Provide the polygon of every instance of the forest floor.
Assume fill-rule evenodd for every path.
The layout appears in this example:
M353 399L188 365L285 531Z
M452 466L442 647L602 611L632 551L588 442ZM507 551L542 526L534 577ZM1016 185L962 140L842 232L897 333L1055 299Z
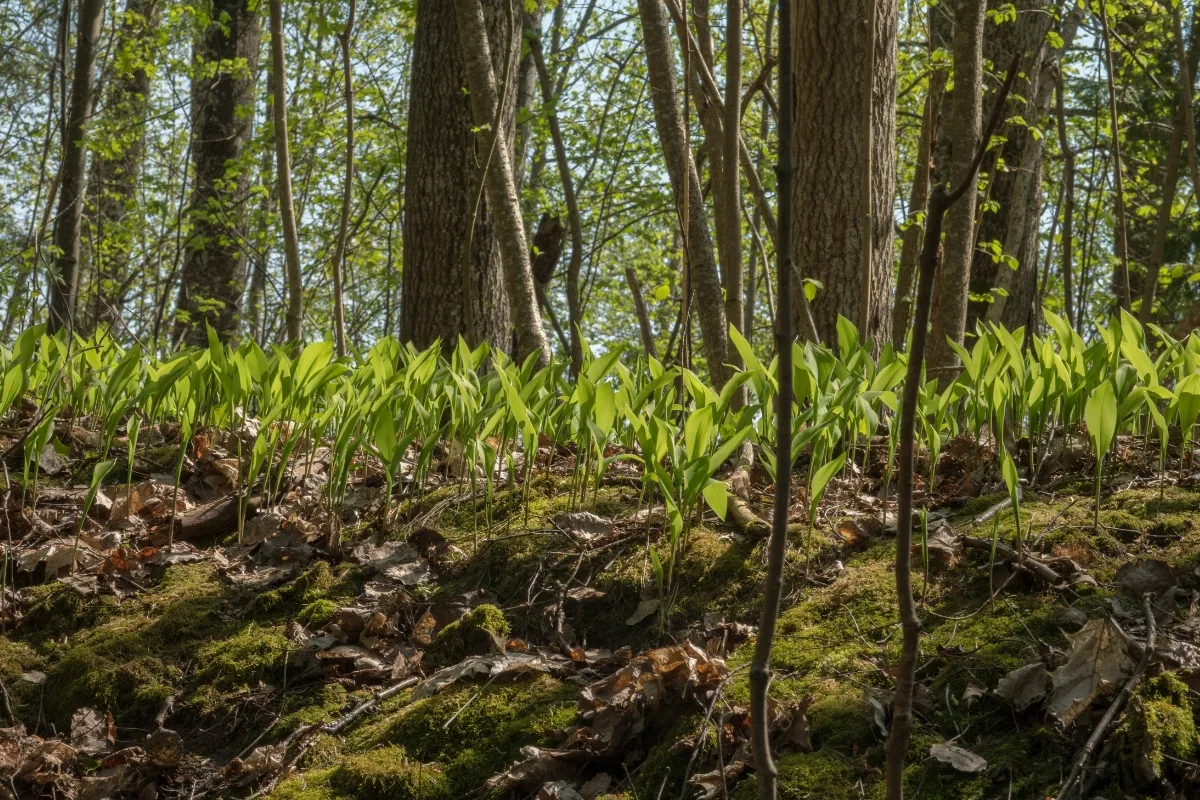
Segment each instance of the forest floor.
M656 581L647 543L664 552L661 513L640 503L637 477L616 473L581 499L572 491L568 451L526 487L500 488L489 502L456 477L395 503L384 526L381 480L367 467L355 473L342 515L341 556L325 548L331 519L321 495L327 449L300 454L281 502L250 517L240 546L229 514L229 450L213 432L189 452L175 541L170 546L172 431L135 464L135 486L107 485L74 545L88 473L86 431L32 493L11 482L4 514L17 577L1 591L0 692L11 727L0 730L0 774L16 797L250 797L298 800L515 796L563 800L755 797L748 737L748 671L764 578L765 546L708 517L691 530L666 587ZM1161 480L1144 462L1141 441L1122 440L1109 468L1096 526L1090 464L1062 467L1025 492L1019 509L1027 556L1007 552L1017 526L988 449L968 440L947 443L929 510L927 548L914 559L922 629L915 726L906 775L909 797L1038 798L1053 796L1118 690L1139 667L1148 630L1142 595L1153 592L1157 642L1149 667L1086 776L1087 791L1098 796L1193 796L1200 785L1193 706L1200 679L1200 474ZM879 501L880 476L849 473L831 484L810 539L803 490L793 511L783 613L773 659L774 738L784 797L882 797L883 748L899 641L888 504ZM750 505L769 517L769 486L756 475Z

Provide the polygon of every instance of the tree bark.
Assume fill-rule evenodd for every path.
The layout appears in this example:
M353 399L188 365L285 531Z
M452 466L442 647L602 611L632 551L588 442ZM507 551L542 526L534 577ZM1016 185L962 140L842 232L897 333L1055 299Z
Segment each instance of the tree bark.
M1125 208L1123 175L1120 145L1120 119L1116 94L1108 19L1105 3L1100 3L1099 7L1108 94L1111 130L1110 137L1110 147L1113 159L1114 198L1115 214L1114 247L1119 264L1113 279L1119 294L1121 307L1128 311L1132 302L1129 271L1127 231Z
M914 280L922 242L923 222L928 202L932 166L931 157L937 146L948 73L946 66L939 66L932 71L929 78L908 209L907 226L903 232L891 326L892 343L895 350L902 350L907 336L913 298ZM944 7L938 4L929 10L929 25L933 50L948 47L952 29L952 21Z
M684 119L676 95L674 55L663 0L638 0L656 128L674 193L679 218L687 221L686 254L691 285L689 289L694 290L709 375L716 387L722 386L727 378L727 330L722 287L707 221L702 204L702 191L696 166L687 149ZM683 213L686 195L689 213Z
M346 25L339 37L342 52L346 125L345 167L339 227L331 268L333 284L333 314L335 344L338 357L344 357L347 353L345 330L342 277L348 242L349 222L353 200L355 122L354 117L354 94L351 58L351 50L356 8L356 0L350 0Z
M982 134L982 110L983 40L986 0L957 0L954 10L953 58L954 82L948 98L946 120L935 158L935 183L957 183L965 176ZM971 186L956 204L947 210L944 225L945 237L941 264L937 271L931 314L932 326L928 359L931 368L943 368L957 364L957 359L947 340L962 344L965 334L974 237L974 224L977 192Z
M283 233L286 273L288 290L287 333L289 342L298 344L302 339L303 307L303 278L301 269L296 214L293 200L286 96L287 92L285 46L283 27L282 0L269 0L271 69L273 78L272 111L280 214Z
M723 202L720 211L726 218L723 226L726 240L721 248L721 272L725 298L726 320L740 332L744 330L744 277L742 259L741 192L739 163L741 142L740 125L742 113L741 91L742 77L742 0L728 0L727 11L725 69L726 82L723 126L725 133L721 141L722 181ZM741 367L740 353L734 348L729 348L728 357L735 367ZM744 392L739 392L740 402L744 402Z
M800 273L823 283L812 308L819 336L826 343L837 343L836 321L840 315L855 321L859 316L863 292L870 292L870 318L860 340L879 349L890 337L890 285L893 272L893 218L895 143L896 24L898 10L896 0L877 0L874 24L875 71L871 79L874 97L870 143L866 134L866 58L855 54L867 54L869 35L863 20L869 16L872 0L802 3L798 10L794 38L797 117L792 145L796 155L794 234L794 258ZM869 157L872 165L872 229L866 230L859 166ZM865 286L861 270L863 241L868 238L872 254L872 280Z
M183 265L177 311L175 339L202 346L207 340L206 325L211 325L223 342L236 338L241 314L241 303L246 277L246 205L249 198L249 164L245 163L252 130L252 109L260 41L260 25L253 0L213 0L213 22L202 34L196 49L198 63L220 66L213 72L197 68L197 77L193 79L193 124L192 165L194 185L189 203L192 230Z
M501 351L509 351L510 305L504 286L495 224L489 202L480 196L480 167L484 158L476 152L471 105L465 93L464 57L453 5L445 0L418 0L413 48L412 93L409 105L404 218L402 226L403 258L400 338L422 349L440 340L444 354L452 351L461 335L472 347L485 340ZM495 58L508 51L501 2L488 0L494 70L504 68ZM506 93L502 129L511 136L515 114L515 92Z
M87 129L92 109L96 46L102 28L103 0L81 0L78 13L77 36L70 100L62 142L63 161L60 170L58 211L53 232L53 239L57 252L54 271L50 277L50 294L48 331L52 334L62 329L73 330L79 279L80 232L85 184L85 168L87 145Z
M484 164L484 182L490 207L496 218L505 288L511 305L516 344L516 358L521 361L536 353L539 364L549 364L549 348L541 322L519 201L512 169L510 141L499 124L502 107L493 70L486 21L480 0L455 0L455 9L465 61L465 72L480 145L479 151Z
M135 277L130 263L141 218L137 207L145 150L146 119L152 83L150 73L143 65L127 71L117 70L106 90L105 113L115 145L94 154L89 190L94 200L91 258L94 270L89 318L91 325L116 324L129 298L129 289ZM158 0L127 0L114 45L119 57L140 65L152 62L154 41L161 17L162 2Z
M1063 74L1060 60L1056 73L1057 125L1061 153L1064 159L1063 176L1062 244L1060 268L1064 291L1064 308L1069 326L1075 329L1075 315L1073 293L1073 250L1075 195L1075 174L1076 168L1075 153L1071 146L1067 135L1065 119Z

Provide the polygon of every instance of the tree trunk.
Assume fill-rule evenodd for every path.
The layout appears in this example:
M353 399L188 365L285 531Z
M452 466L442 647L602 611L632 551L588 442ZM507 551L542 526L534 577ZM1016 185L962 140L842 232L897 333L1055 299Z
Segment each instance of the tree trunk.
M530 38L530 55L534 64L543 100L547 110L547 119L567 211L571 242L571 251L567 273L567 292L569 323L569 336L571 367L572 374L577 376L582 368L583 353L580 327L582 323L582 310L580 288L580 276L583 259L583 233L574 180L571 170L565 143L555 106L554 86L545 61L539 36Z
M509 351L510 305L504 287L495 224L489 202L480 196L480 156L476 152L471 104L465 93L464 57L453 5L445 0L418 0L408 120L400 328L401 339L423 349L439 339L444 353L450 353L460 335L473 346L485 340L501 351ZM508 52L502 1L489 0L493 69L499 68L494 55ZM506 92L503 131L511 135L515 105L508 100L516 93Z
M727 321L741 332L744 328L744 278L742 260L741 191L739 163L741 140L740 136L742 65L742 0L728 0L725 65L726 84L723 126L725 134L721 141L722 187L723 203L719 212L726 217L723 227L725 240L721 247L721 273L725 296L725 308ZM737 367L741 366L740 353L734 348L729 348L730 363ZM739 392L740 402L744 402L744 392Z
M287 112L287 93L285 47L283 25L282 0L269 0L272 86L272 113L280 214L283 232L286 273L288 290L287 333L289 343L299 343L302 339L303 307L303 278L301 269L296 215L292 189Z
M246 277L246 204L249 198L249 164L244 163L252 131L252 109L260 41L260 25L253 0L213 0L212 24L202 33L197 48L198 63L220 66L213 73L201 69L193 80L193 124L192 167L195 182L189 204L192 230L183 265L177 312L175 339L202 346L207 339L206 325L211 325L223 342L236 338Z
M91 295L90 324L117 324L129 297L129 289L135 277L130 263L141 218L138 209L139 190L145 151L145 127L152 81L149 72L143 65L130 70L117 70L106 90L105 113L115 145L93 155L90 191L94 199L92 261L94 273ZM158 0L128 0L116 36L116 57L140 65L153 62L154 41L161 17L162 2Z
M1120 146L1120 118L1115 86L1116 78L1114 74L1106 3L1099 3L1099 10L1102 32L1102 41L1108 92L1110 119L1110 147L1113 159L1114 201L1115 213L1114 248L1118 263L1114 276L1114 280L1122 308L1129 311L1132 303L1129 269L1128 248L1122 161Z
M953 58L954 82L948 98L946 119L935 158L935 182L956 185L966 174L982 134L982 104L983 42L986 0L957 0L954 10ZM966 325L968 296L974 240L974 224L977 192L972 186L945 215L942 263L937 273L931 315L930 343L928 361L931 368L948 367L958 362L947 340L962 344Z
M929 75L928 84L908 209L907 226L903 232L891 326L892 344L897 351L903 349L907 335L915 286L914 280L922 242L923 221L928 202L932 164L931 157L937 146L948 74L948 69L942 67L936 69ZM942 5L929 9L929 24L932 50L948 47L952 32L952 20Z
M532 354L537 354L539 364L548 365L550 351L541 322L522 216L512 166L511 139L505 135L499 123L503 108L493 68L486 20L480 0L455 0L455 9L465 61L465 72L478 135L480 157L485 168L484 182L490 207L495 214L505 288L511 305L516 345L516 358L522 361ZM505 88L512 76L508 70L504 82ZM519 29L514 21L513 38L517 37Z
M1178 100L1177 109L1164 167L1162 181L1162 196L1158 211L1151 250L1146 267L1147 274L1143 281L1141 306L1138 318L1144 323L1154 320L1153 306L1159 277L1165 258L1166 245L1171 222L1171 216L1182 165L1183 147L1187 141L1189 158L1195 160L1194 145L1189 141L1195 136L1188 137L1189 126L1193 124L1191 106L1194 90L1192 76L1195 72L1190 63L1194 57L1186 52L1182 39L1182 25L1180 9L1176 6L1173 10L1174 35L1177 53ZM1194 41L1193 46L1186 49L1195 52ZM1193 38L1196 28L1193 24Z
M663 0L637 0L647 58L647 69L656 128L673 190L679 218L687 222L686 247L688 285L685 290L684 303L688 303L688 293L694 290L709 375L715 386L723 386L727 376L727 330L722 287L704 208L698 172L687 148L684 118L676 96L674 53ZM686 342L686 328L682 334Z
M858 319L864 291L870 293L870 318L860 340L879 348L889 339L891 320L889 306L893 268L893 203L895 165L896 0L877 0L874 24L875 60L871 141L867 142L865 82L869 36L866 23L873 0L845 0L839 3L804 3L798 10L794 37L797 117L792 145L796 155L794 234L794 257L799 273L823 283L812 309L822 342L837 343L837 318ZM872 164L872 229L866 230L860 166L869 156ZM870 237L872 248L872 281L865 287L861 272L863 237ZM804 327L798 316L796 327Z
M52 237L57 251L54 271L50 277L49 332L73 328L79 279L80 231L83 204L87 127L91 116L96 48L102 25L103 0L81 0L78 14L77 37L70 100L62 142L63 160L60 169L59 204Z
M354 161L354 97L351 58L351 49L356 7L355 0L350 0L346 25L339 38L342 51L346 129L345 168L338 235L331 267L333 286L334 336L337 355L342 358L347 354L344 315L342 277L347 245L350 214L353 199Z
M1062 244L1060 269L1064 292L1064 308L1069 326L1075 329L1075 316L1073 294L1073 268L1075 189L1075 174L1076 168L1075 153L1071 147L1066 130L1064 102L1065 91L1061 63L1061 59L1056 74L1057 126L1060 148L1064 160L1063 175Z

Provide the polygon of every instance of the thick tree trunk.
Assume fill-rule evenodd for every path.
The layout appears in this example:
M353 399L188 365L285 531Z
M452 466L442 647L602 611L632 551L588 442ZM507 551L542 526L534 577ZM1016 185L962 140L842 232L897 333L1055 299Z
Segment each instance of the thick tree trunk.
M983 40L986 0L957 0L954 9L953 59L954 81L947 102L947 111L935 159L935 182L956 185L966 175L982 134L982 94ZM968 295L974 239L974 224L977 193L972 186L945 215L942 263L937 273L931 316L930 346L927 360L931 368L947 367L958 362L947 340L962 343L966 327Z
M488 202L495 217L505 287L512 311L517 359L522 361L532 354L537 354L539 364L549 364L549 348L541 322L518 194L512 168L511 140L499 125L502 103L493 68L486 21L480 0L455 0L455 9L465 61L465 72L480 146L479 151L485 170L484 180ZM514 22L514 38L519 30ZM505 82L512 77L508 72Z
M421 349L440 339L443 352L450 353L460 335L472 346L486 340L500 351L509 351L510 302L504 288L494 217L486 198L481 198L480 167L484 156L476 151L471 105L463 90L465 86L464 59L453 4L444 0L418 0L416 29L413 43L412 92L408 114L400 335ZM488 0L493 70L504 67L494 58L509 51L502 2ZM505 137L512 135L515 92L506 92Z
M674 52L663 0L637 0L647 58L647 69L656 126L680 219L687 221L686 247L688 260L689 292L694 290L709 375L716 387L722 386L727 378L728 337L722 287L704 208L698 172L686 146L686 133L683 115L676 96Z
M891 332L893 346L898 351L903 349L907 335L915 286L914 281L921 248L924 218L928 202L932 167L931 158L937 146L949 70L942 66L934 70L929 78L908 209L907 226L903 233L892 315ZM932 49L949 48L953 21L942 4L929 9L929 23Z
M800 274L822 282L812 309L822 342L837 343L836 323L839 315L857 321L864 291L871 293L868 330L860 332L861 340L880 348L889 338L894 225L892 215L895 180L895 109L897 0L875 1L872 135L867 143L865 117L868 29L866 23L873 0L802 3L798 10L794 37L797 117L792 145L796 155L794 231L794 259ZM866 230L860 165L866 160L869 146L872 166L872 227ZM861 270L863 237L872 242L872 281L865 287ZM806 327L797 314L796 327Z
M91 325L116 324L127 302L135 271L130 263L141 217L138 211L138 193L144 160L146 119L152 82L149 71L142 65L127 71L117 70L107 88L104 102L105 114L115 145L94 154L89 191L94 200L91 257L94 270L89 317ZM117 57L139 65L152 63L154 40L161 18L162 0L127 0L116 36Z
M193 123L192 166L195 181L189 205L192 230L183 264L175 333L176 339L201 346L206 340L206 325L211 325L223 341L232 340L237 335L246 276L245 236L251 165L245 163L252 130L254 91L260 45L260 25L253 0L213 0L212 23L202 34L197 47L197 59L208 65L220 65L214 72L201 71L193 81Z
M288 342L299 343L302 339L303 307L303 278L301 270L296 213L293 199L286 97L287 93L285 46L283 27L282 0L269 0L272 89L272 113L280 214L283 232L288 295L288 309L286 319Z
M81 0L78 14L77 37L70 100L62 142L63 160L60 169L58 213L54 224L53 239L57 252L54 271L50 277L49 330L52 334L61 329L72 330L79 282L80 231L84 197L87 128L91 114L97 41L101 32L104 0Z

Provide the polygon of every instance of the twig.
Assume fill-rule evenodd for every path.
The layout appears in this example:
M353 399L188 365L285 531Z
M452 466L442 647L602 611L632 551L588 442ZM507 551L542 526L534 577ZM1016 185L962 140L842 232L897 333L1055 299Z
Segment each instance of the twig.
M357 719L383 701L417 684L420 680L414 676L405 679L391 686L376 693L369 699L342 717L330 723L320 726L320 731L329 734L335 734L339 732L352 722Z
M1042 581L1053 587L1063 586L1063 578L1054 570L1046 564L1030 556L1019 553L1009 546L997 541L994 546L996 554L1000 555L1029 572ZM990 553L993 548L993 541L965 535L960 535L959 540L966 548Z
M1152 601L1154 593L1146 592L1142 598L1144 615L1147 627L1147 637L1141 660L1137 667L1086 742L1073 768L1056 800L1065 800L1079 781L1081 775L1096 748L1103 742L1129 697L1140 681L1148 666L1156 646L1156 623Z

